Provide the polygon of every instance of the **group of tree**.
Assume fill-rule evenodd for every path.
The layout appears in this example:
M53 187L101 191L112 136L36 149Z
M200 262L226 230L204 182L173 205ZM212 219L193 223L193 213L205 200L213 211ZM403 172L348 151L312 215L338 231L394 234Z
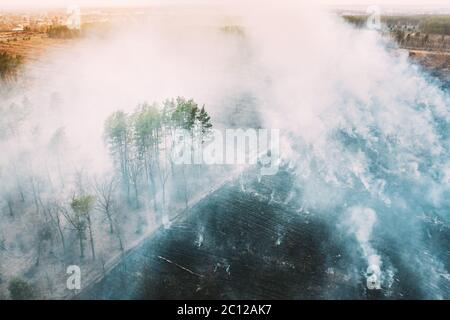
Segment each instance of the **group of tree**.
M141 191L151 204L158 217L162 219L167 219L168 186L169 182L175 190L174 194L180 194L187 207L189 200L189 191L188 184L189 174L195 174L195 168L188 168L184 165L174 166L173 154L176 141L176 129L182 129L189 134L192 144L196 143L203 144L209 139L212 128L211 120L203 105L202 108L194 101L179 97L175 99L165 101L162 105L145 103L138 106L131 115L121 111L114 112L107 120L105 126L105 137L121 179L123 189L130 204L136 207L140 206Z
M127 209L121 207L121 196L119 192L117 180L112 174L94 178L84 174L82 188L76 178L68 175L67 168L62 168L61 173L51 176L50 172L42 171L38 172L30 169L32 159L28 159L16 161L8 166L0 165L0 210L2 223L0 225L0 269L10 268L8 259L25 259L28 270L33 270L30 274L39 274L38 278L25 276L24 273L16 274L24 280L12 279L0 276L0 296L16 299L26 299L40 296L43 291L30 289L35 283L44 281L47 271L61 269L60 273L64 274L65 267L70 264L89 265L99 269L112 256L113 252L123 253L125 249L125 232L132 233L133 224L123 227L123 221L135 221L128 215ZM63 180L56 179L59 174ZM42 288L42 283L36 287ZM127 232L124 227L130 228Z
M8 288L11 299L16 300L27 300L32 299L36 297L34 288L27 282L24 280L20 278L16 277L9 281Z
M398 29L391 32L393 38L401 47L408 48L413 48L429 50L446 50L450 49L450 39L443 34L441 35L434 35L426 33L418 32L406 32L402 30Z
M13 78L17 75L18 67L22 64L23 60L22 56L18 55L12 55L7 52L0 52L0 79L3 80L9 80Z
M393 32L399 31L408 32L420 32L424 34L445 35L450 35L450 17L447 15L441 15L437 14L435 15L404 15L400 16L390 15L385 15L381 16L381 20L382 24L388 27ZM365 27L367 23L368 15L344 15L343 19L347 22L357 27Z
M80 30L76 29L71 29L68 27L64 25L58 25L56 26L51 26L47 29L47 33L48 37L58 39L70 39L74 38L79 37L81 33Z
M192 195L200 189L201 175L206 169L193 166L174 164L172 156L177 128L189 132L189 138L203 144L209 139L212 128L211 119L205 109L192 100L179 98L169 100L161 104L141 104L130 114L120 111L111 114L105 124L105 141L109 147L114 165L113 170L99 176L88 173L90 168L75 168L64 159L71 159L71 155L67 154L70 143L63 128L56 129L53 135L45 137L44 143L34 149L19 152L15 147L8 151L9 156L0 165L0 210L2 222L0 226L0 269L7 266L6 261L11 257L26 256L33 273L44 271L43 279L50 263L63 267L72 264L103 266L112 256L112 252L123 253L126 247L126 241L138 234L153 213L158 223L166 221L170 205L176 201L179 208L187 206ZM0 108L0 141L12 147L27 126L32 108L28 99L16 105L6 105ZM21 273L23 281L14 280L8 288L9 279L0 279L0 294L12 297L23 298L40 296L40 290L33 290L24 282L28 282L34 287L36 280ZM37 140L41 131L35 130Z
M448 15L437 15L435 16L430 16L423 20L420 24L420 28L422 32L432 34L445 35L450 36L450 16Z

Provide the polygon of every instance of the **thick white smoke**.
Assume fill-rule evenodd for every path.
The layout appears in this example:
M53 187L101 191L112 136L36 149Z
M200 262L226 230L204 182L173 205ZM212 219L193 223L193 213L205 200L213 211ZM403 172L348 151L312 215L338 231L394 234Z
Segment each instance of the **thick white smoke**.
M328 215L333 211L344 224L350 224L350 233L356 236L368 265L382 266L382 258L371 245L374 223L378 220L386 241L390 237L400 242L406 258L423 245L420 224L416 217L425 213L422 208L432 206L438 213L449 209L445 196L449 191L447 180L449 147L447 130L450 119L450 96L430 82L418 68L410 63L405 53L387 48L388 41L375 31L353 29L338 18L302 2L288 1L273 3L267 1L252 7L251 14L247 15L248 34L255 48L255 60L261 67L259 76L261 89L258 93L265 126L284 130L286 138L282 149L295 166L302 193L302 201L315 211ZM416 261L410 265L419 273L427 273L425 281L437 288L440 274L447 273L441 262L431 259L426 262ZM446 294L435 291L428 296L441 297ZM400 232L392 225L400 225ZM392 270L385 270L390 278Z
M35 159L32 170L46 170L57 180L57 163L46 169L48 143L59 129L63 128L65 140L61 157L65 170L71 173L83 168L94 174L101 174L110 170L111 164L102 136L105 118L118 109L132 111L138 103L158 101L177 96L188 97L206 105L215 123L227 124L221 116L234 106L228 104L230 97L248 94L256 99L256 110L266 128L280 129L283 136L282 156L295 166L298 183L302 191L302 202L319 214L328 214L338 208L344 208L338 216L356 238L369 265L375 263L381 267L383 258L371 244L375 221L388 227L391 222L402 223L421 214L418 194L425 204L441 209L445 206L449 179L448 138L440 132L436 119L449 124L449 96L427 81L402 53L386 50L386 41L375 31L355 30L336 17L308 3L293 1L258 1L243 4L231 3L226 12L200 8L189 11L179 10L165 18L159 15L122 27L103 38L87 38L50 55L38 65L31 65L28 74L33 80L32 87L3 102L21 104L24 94L32 107L31 116L23 125L27 133L4 143L1 163L7 166L28 154ZM228 34L220 31L225 24L240 24L244 34ZM386 233L397 239L415 228L406 222L405 229L396 234L394 230ZM429 268L435 273L447 273L437 261ZM14 185L14 174L3 188L7 189ZM420 240L417 234L411 241L417 244Z

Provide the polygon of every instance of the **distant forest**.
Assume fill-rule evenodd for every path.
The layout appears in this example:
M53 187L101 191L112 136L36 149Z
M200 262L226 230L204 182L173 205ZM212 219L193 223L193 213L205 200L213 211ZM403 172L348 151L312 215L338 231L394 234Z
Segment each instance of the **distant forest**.
M69 27L66 26L61 25L57 26L53 26L49 27L47 31L47 35L51 38L60 39L70 39L75 38L80 36L80 30L67 28Z
M413 15L411 16L382 16L380 21L384 24L388 26L417 26L419 31L424 33L444 35L450 35L450 15ZM342 17L347 21L352 24L360 27L364 26L367 20L368 16L364 15L350 15Z

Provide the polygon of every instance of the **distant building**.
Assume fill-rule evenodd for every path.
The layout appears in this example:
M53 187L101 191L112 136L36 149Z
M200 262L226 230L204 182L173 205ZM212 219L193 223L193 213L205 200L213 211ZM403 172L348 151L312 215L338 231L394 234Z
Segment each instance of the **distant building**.
M23 32L24 30L24 29L23 25L20 24L18 25L11 30L14 32Z

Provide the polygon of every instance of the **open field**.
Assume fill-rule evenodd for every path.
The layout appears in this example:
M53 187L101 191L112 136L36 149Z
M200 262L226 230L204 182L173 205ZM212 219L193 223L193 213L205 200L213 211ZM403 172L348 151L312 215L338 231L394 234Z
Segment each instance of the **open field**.
M71 40L61 39L50 39L46 33L42 33L26 32L19 34L8 32L0 32L0 52L6 52L12 55L19 55L24 57L25 61L36 61L49 49L61 47L67 49L67 46Z

